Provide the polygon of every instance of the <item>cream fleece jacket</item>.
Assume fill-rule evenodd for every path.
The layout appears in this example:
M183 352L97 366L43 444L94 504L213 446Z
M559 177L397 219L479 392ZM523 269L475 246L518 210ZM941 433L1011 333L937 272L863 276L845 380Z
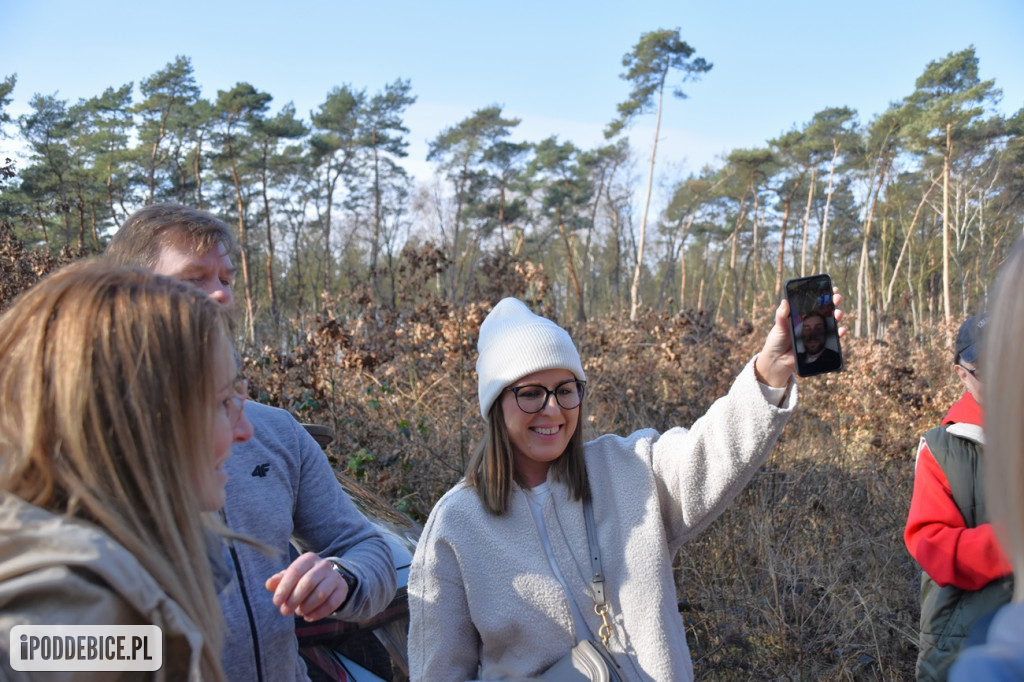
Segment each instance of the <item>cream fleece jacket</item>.
M683 543L699 534L725 509L765 460L797 403L796 386L792 385L780 409L766 402L749 362L726 395L714 403L690 430L675 428L662 434L646 429L624 438L608 434L584 445L606 583L605 593L615 623L610 647L629 680L692 681L693 671L673 581L672 558ZM500 517L486 512L474 490L460 482L437 503L428 520L413 561L409 587L411 617L409 649L412 680L520 679L535 676L566 654L577 640L567 596L551 570L524 492L516 485L508 511ZM591 628L584 636L595 638L602 621L594 614L588 549L581 501L569 501L567 486L549 478L551 493L543 512L556 561Z

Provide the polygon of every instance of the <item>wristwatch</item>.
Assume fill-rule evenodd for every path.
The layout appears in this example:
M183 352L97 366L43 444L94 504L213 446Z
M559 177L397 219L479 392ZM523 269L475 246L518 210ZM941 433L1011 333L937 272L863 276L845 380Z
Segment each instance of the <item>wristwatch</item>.
M338 561L334 559L328 559L330 562L334 571L338 573L347 585L348 589L347 595L343 601L338 607L336 611L340 610L348 603L358 586L358 578L342 564Z

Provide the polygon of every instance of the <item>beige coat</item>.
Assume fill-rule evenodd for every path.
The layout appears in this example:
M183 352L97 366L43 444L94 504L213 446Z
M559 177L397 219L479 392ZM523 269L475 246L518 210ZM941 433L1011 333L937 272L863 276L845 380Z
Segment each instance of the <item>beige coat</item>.
M170 680L199 680L199 656L202 640L201 635L185 612L163 592L134 556L95 526L53 514L6 493L0 493L0 661L0 680ZM163 633L163 667L155 672L17 672L10 667L10 631L15 625L40 625L65 624L157 625Z
M719 399L691 429L676 428L660 434L648 429L624 438L606 434L584 446L614 631L610 647L629 680L692 680L693 672L677 601L671 561L682 544L699 534L725 509L767 457L796 403L796 388L792 387L780 408L768 403L755 379L751 362L744 368L726 397ZM461 482L440 500L430 515L416 552L409 585L411 620L409 643L412 680L525 679L540 673L569 651L577 639L566 594L552 573L524 492L516 486L507 513L498 517L485 511L474 491ZM581 502L568 500L568 487L549 478L551 493L542 511L557 564L588 623L591 638L599 631L600 619L594 614L587 541Z

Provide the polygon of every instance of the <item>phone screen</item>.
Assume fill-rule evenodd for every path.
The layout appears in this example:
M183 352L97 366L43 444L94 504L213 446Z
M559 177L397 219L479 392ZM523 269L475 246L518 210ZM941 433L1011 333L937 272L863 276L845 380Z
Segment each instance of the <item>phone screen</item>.
M833 286L828 274L819 274L790 280L786 284L786 295L790 308L790 321L797 361L797 374L802 377L843 370L843 362L837 324L834 315Z

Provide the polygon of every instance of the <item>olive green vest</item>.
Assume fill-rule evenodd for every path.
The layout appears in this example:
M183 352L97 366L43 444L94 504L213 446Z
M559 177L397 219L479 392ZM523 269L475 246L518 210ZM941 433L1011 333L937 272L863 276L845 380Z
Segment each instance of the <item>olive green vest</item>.
M999 578L977 591L968 591L952 586L939 587L926 573L922 571L919 654L917 662L917 681L945 681L949 668L975 623L1010 601L1012 594L1012 577ZM983 444L948 432L948 425L930 430L924 436L929 449L946 476L956 505L964 518L966 526L972 528L988 522L984 484L984 459L982 455Z

